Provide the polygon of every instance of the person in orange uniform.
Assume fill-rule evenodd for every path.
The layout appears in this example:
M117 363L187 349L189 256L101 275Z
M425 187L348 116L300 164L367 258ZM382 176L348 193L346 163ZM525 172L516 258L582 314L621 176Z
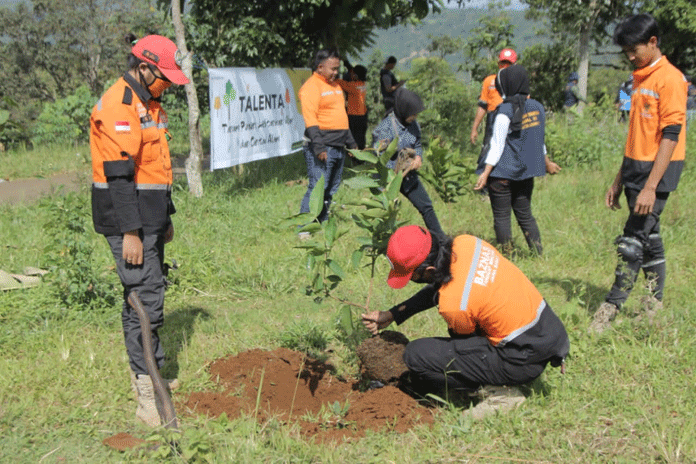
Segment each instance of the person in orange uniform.
M670 193L676 189L683 169L686 149L686 111L688 84L683 74L664 57L659 49L660 33L657 21L651 15L639 14L625 19L615 29L614 40L634 66L629 127L622 164L605 196L605 205L613 210L620 208L619 198L624 190L629 212L622 234L615 242L620 260L615 273L615 281L605 300L593 316L590 331L599 333L607 329L628 297L642 268L651 293L644 300L642 305L650 319L661 306L666 275L665 252L660 233L660 217Z
M172 174L168 140L167 116L160 104L161 93L172 84L182 85L190 82L179 67L180 55L175 44L168 37L149 35L135 42L128 58L128 71L106 91L93 108L90 119L90 138L93 174L92 197L92 211L95 230L106 237L116 263L116 269L124 289L122 320L126 348L138 397L136 417L151 426L160 425L155 396L144 358L140 322L136 312L126 300L131 291L136 291L149 316L152 330L153 349L158 367L164 364L164 352L157 333L163 322L165 279L163 274L164 244L172 240L174 232L170 216L174 211L171 196Z
M325 180L324 206L317 219L322 222L327 219L332 198L340 186L345 158L344 148L358 148L349 129L348 117L346 111L344 94L336 79L340 64L338 50L319 50L315 56L312 76L303 84L299 91L299 97L306 128L304 134L304 154L308 172L309 184L301 203L300 213L310 212L309 202L311 193L322 174Z
M492 133L493 122L492 117L494 110L503 102L502 98L496 89L495 82L497 74L493 74L486 77L482 82L481 93L479 97L477 110L471 131L470 140L473 146L477 143L478 131L480 125L486 116L486 123L483 142L483 147L482 154L485 153L485 148L490 140ZM517 54L513 49L507 48L499 52L498 63L498 69L503 69L516 63L517 59Z
M348 61L344 59L347 69L348 67L349 80L338 79L337 81L343 90L346 96L346 108L349 121L349 128L359 150L363 150L366 145L366 135L368 119L366 102L367 84L366 86L367 74L367 70L363 65L359 65L352 67Z
M547 364L561 366L569 352L570 343L563 324L536 288L516 266L500 254L495 247L479 238L469 235L433 240L428 230L411 224L400 228L389 238L387 256L392 267L386 282L393 288L402 288L410 281L428 284L412 297L387 311L376 311L361 315L364 325L373 334L395 322L400 325L410 317L437 304L441 315L446 321L450 337L420 338L407 344L403 359L409 370L410 386L414 392L420 394L462 391L474 391L483 386L493 386L495 401L482 402L474 412L497 405L514 407L524 400L524 395L514 386L527 383L541 375Z

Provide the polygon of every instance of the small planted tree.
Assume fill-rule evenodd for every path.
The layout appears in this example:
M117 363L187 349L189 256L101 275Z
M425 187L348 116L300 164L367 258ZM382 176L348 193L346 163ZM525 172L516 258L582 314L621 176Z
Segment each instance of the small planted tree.
M342 303L337 315L337 326L343 342L354 349L368 334L359 323L359 313L355 315L354 310L369 311L376 265L379 255L385 255L389 237L402 224L397 220L400 209L400 189L403 177L387 167L387 163L396 151L399 139L394 139L389 145L378 150L350 150L353 156L364 163L353 169L357 175L343 182L349 188L364 190L369 194L352 204L356 209L351 215L354 224L367 233L358 238L358 247L352 254L351 261L354 268L360 268L364 257L370 260L364 267L370 268L370 282L365 302L361 303L337 298L332 293L345 276L343 269L339 263L331 257L332 250L339 238L346 234L347 230L340 230L334 216L321 223L316 220L323 207L324 177L320 178L310 196L310 212L297 214L287 219L288 224L297 227L298 232L308 232L312 234L311 238L297 247L306 250L308 268L310 272L310 283L307 287L307 294L315 296L315 302L320 303L326 298L334 298Z
M419 172L422 179L430 184L445 203L454 203L459 196L471 191L471 177L474 173L474 167L466 165L462 160L459 150L453 148L452 143L436 138L430 143L426 154L429 161Z

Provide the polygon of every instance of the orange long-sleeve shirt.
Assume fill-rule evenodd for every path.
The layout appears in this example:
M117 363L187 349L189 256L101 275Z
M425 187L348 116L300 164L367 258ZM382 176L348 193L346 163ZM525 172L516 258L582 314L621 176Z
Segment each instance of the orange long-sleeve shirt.
M330 82L315 72L302 86L299 91L299 97L302 109L302 113L305 123L305 135L310 141L314 153L318 154L324 152L328 146L341 148L345 146L355 149L356 145L350 131L343 90L336 81Z

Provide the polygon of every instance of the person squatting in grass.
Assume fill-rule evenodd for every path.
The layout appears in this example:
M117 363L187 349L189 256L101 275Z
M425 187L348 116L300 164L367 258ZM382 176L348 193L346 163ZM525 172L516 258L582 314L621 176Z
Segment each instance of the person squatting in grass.
M620 208L620 194L624 190L629 212L622 234L615 240L619 259L612 288L594 315L590 330L599 333L609 327L627 299L642 267L651 293L642 304L649 318L661 307L666 276L665 252L660 232L660 217L670 193L677 188L685 160L687 83L684 75L663 56L660 50L660 30L657 22L651 15L639 14L627 18L618 25L614 34L614 42L619 45L634 67L629 127L622 164L605 196L605 205L613 210Z
M417 171L422 165L423 151L421 141L421 129L417 119L418 114L425 108L419 95L403 87L397 89L394 93L394 107L373 131L372 135L375 148L389 144L394 138L398 137L398 144L397 151L387 164L388 168L394 168L398 154L403 149L414 149L416 156L412 161L410 167L403 171L404 176L400 190L420 213L427 228L433 233L439 236L445 235L434 210L432 202L419 177Z
M516 386L530 382L540 376L547 364L561 366L569 352L570 343L564 326L536 288L514 264L501 255L495 247L476 237L467 234L435 241L427 229L412 225L399 228L388 241L387 255L392 267L387 280L388 285L396 289L403 288L409 281L428 284L410 298L387 311L375 311L362 315L363 324L374 335L395 321L399 325L415 314L438 305L440 314L447 323L450 337L434 337L417 339L406 345L403 359L409 370L410 388L419 395L475 391L483 386L495 386L492 397L476 406L470 413L476 417L498 407L502 409L513 407L524 400L524 396Z
M310 211L309 203L312 190L323 174L325 180L324 205L317 219L322 222L328 219L329 209L333 196L340 186L345 159L344 147L358 148L349 129L349 123L346 111L344 94L336 79L340 64L338 50L319 50L315 56L312 76L300 87L299 96L305 126L303 150L307 168L309 182L307 190L301 202L300 213L306 213ZM299 234L308 234L306 231Z
M488 151L480 163L476 173L480 174L475 185L474 190L488 189L493 216L496 239L506 253L512 251L511 208L513 211L530 249L540 255L542 250L540 231L531 209L531 201L535 177L543 176L547 173L554 174L560 171L560 167L551 161L546 154L545 137L545 111L543 105L534 99L529 98L529 82L527 72L521 65L513 65L500 70L496 78L496 87L504 100L495 111L493 131Z
M93 174L92 197L92 211L95 230L106 237L116 263L116 269L124 289L122 320L125 344L131 370L131 378L138 396L136 417L151 426L160 425L159 400L155 395L144 357L140 321L136 312L126 300L131 291L136 291L150 317L153 345L157 366L161 368L164 362L164 351L157 332L164 322L165 278L163 272L164 246L173 239L174 231L170 216L175 212L171 197L172 174L168 140L168 118L159 101L163 91L173 84L182 85L190 82L180 68L180 54L175 44L168 38L151 34L134 43L128 58L128 71L104 93L92 110L90 121L90 140Z

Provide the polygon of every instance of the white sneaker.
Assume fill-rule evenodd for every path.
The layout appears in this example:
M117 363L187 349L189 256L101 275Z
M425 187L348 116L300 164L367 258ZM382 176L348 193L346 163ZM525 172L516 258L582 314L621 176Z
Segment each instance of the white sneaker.
M519 388L512 386L483 386L479 391L479 395L484 399L473 407L463 411L463 415L470 417L475 420L480 420L497 412L503 413L515 409L527 399Z

